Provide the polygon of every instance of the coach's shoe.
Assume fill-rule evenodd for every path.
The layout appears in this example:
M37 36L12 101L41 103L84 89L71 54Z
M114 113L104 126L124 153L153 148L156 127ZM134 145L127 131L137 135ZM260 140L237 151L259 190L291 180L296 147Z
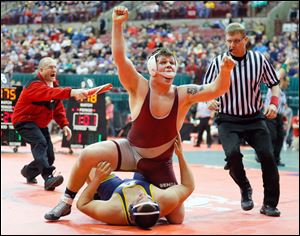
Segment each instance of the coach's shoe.
M71 208L73 206L61 200L60 201L57 206L56 206L49 212L44 215L44 218L47 220L54 221L59 220L59 218L70 214L71 212Z
M50 175L45 181L45 182L44 186L45 190L52 191L58 186L62 184L64 179L62 175L58 175L56 176Z
M267 216L279 217L281 213L280 212L276 207L272 207L268 205L263 205L261 209L260 208L260 213L263 214Z
M37 179L35 178L28 178L26 174L26 171L27 165L26 165L22 168L21 173L23 177L25 177L28 184L36 184L37 183Z
M251 210L254 206L254 204L252 198L252 189L250 186L249 188L245 190L241 190L241 206L244 211L246 211Z

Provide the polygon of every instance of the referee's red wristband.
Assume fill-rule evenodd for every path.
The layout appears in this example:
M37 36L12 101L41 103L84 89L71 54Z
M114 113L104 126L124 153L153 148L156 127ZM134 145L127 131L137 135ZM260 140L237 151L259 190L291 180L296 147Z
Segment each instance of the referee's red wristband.
M270 104L272 104L276 106L277 108L278 106L279 101L278 97L274 96L272 96L271 99Z

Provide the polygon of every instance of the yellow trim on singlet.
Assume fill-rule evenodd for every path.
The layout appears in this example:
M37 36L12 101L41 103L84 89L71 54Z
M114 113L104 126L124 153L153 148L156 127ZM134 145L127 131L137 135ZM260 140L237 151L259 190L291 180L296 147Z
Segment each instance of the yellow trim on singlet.
M126 212L128 212L127 209L128 207L124 205L123 199L122 198L119 193L116 193L116 194L119 198L121 202L122 204L123 202L122 207L122 211L124 214L127 224L128 225L132 224L131 223L131 222L128 221L129 217L128 213Z
M155 185L151 184L150 183L149 188L150 195L153 201L155 201L153 191L153 186Z
M101 183L108 181L110 179L114 178L115 176L115 174L112 174L108 175L105 179L100 182Z

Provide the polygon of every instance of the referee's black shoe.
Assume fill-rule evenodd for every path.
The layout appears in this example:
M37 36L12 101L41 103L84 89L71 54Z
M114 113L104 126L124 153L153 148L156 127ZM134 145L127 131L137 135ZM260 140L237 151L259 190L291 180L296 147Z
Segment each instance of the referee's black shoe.
M261 209L260 208L260 213L268 216L279 217L281 213L280 212L276 207L272 207L268 205L263 205Z
M244 211L246 211L251 210L254 206L254 204L252 198L252 189L250 186L248 189L242 190L241 188L241 206Z

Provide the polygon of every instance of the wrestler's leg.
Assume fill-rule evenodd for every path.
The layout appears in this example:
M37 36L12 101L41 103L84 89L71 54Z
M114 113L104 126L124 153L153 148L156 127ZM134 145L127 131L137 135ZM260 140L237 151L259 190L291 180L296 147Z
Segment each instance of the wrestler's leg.
M95 143L86 147L81 153L79 158L73 166L71 172L67 186L68 189L74 192L78 192L83 185L87 179L90 172L92 168L96 166L99 162L104 161L110 162L112 170L116 170L118 163L118 150L116 144L111 141L105 141L103 142Z
M106 141L97 143L90 145L84 149L81 153L80 158L76 162L72 168L69 180L64 194L59 202L53 209L46 213L44 217L45 219L54 221L60 219L60 217L65 216L70 214L73 201L77 193L84 184L87 179L92 168L96 166L99 162L103 161L107 161L111 163L112 170L116 170L118 166L119 154L117 145L111 141Z

